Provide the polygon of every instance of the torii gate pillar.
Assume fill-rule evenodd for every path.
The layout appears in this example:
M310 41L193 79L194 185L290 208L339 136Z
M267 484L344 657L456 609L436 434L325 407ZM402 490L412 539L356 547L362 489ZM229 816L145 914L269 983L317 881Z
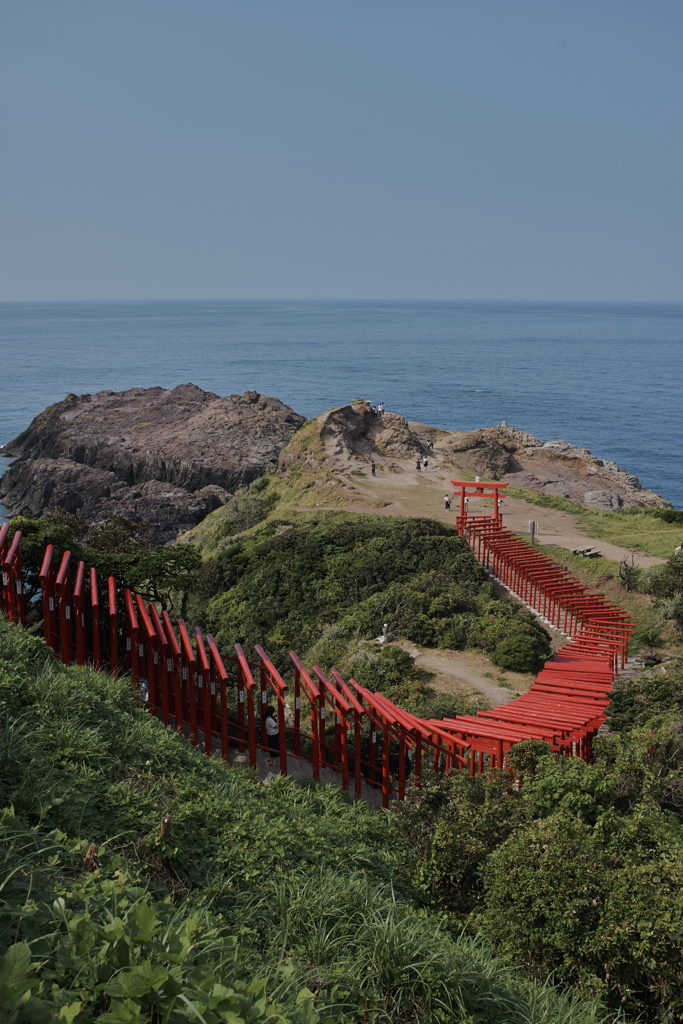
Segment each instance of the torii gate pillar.
M483 497L494 496L494 522L501 523L500 506L500 493L508 486L508 482L450 480L455 487L454 496L460 498L460 512L458 518L458 531L462 536L463 528L463 523L467 516L465 499L467 495Z

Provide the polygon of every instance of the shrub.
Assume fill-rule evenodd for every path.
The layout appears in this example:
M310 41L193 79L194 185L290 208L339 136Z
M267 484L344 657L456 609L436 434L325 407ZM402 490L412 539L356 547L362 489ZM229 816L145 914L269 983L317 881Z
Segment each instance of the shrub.
M615 732L622 732L641 727L655 716L668 715L683 719L683 660L677 659L666 665L663 672L659 669L640 673L625 681L617 679L614 685L609 710L609 721L610 729Z
M527 824L493 852L486 871L487 906L482 918L487 931L502 950L524 963L533 974L553 972L559 980L605 998L609 1004L637 1014L644 1011L648 1020L680 1020L683 1012L683 854L680 837L661 812L643 809L627 819L605 814L594 827L563 813Z
M232 535L234 523L229 524L230 536L202 569L199 592L190 602L187 618L202 621L226 651L239 641L246 648L262 643L280 670L287 669L290 649L304 655L308 650L324 669L354 656L354 646L377 636L386 621L393 634L427 646L480 646L490 651L518 625L531 636L524 649L506 655L510 664L530 664L534 643L538 651L534 664L541 663L545 634L539 626L527 624L528 613L516 603L499 601L464 539L447 525L423 519L403 519L327 512L267 520L248 532ZM218 531L228 529L224 515ZM251 491L243 500L253 501Z
M509 836L523 811L520 798L508 794L508 781L477 774L472 778L467 771L457 772L450 778L426 768L420 790L413 793L409 801L396 807L391 824L399 843L409 851L412 857L412 879L425 901L431 906L452 911L459 915L468 915L483 899L482 869L494 849Z
M495 646L489 655L491 661L496 665L502 668L520 672L537 673L543 666L546 660L550 657L551 649L548 639L540 634L538 630L524 628L522 624L515 623L508 626L508 635Z

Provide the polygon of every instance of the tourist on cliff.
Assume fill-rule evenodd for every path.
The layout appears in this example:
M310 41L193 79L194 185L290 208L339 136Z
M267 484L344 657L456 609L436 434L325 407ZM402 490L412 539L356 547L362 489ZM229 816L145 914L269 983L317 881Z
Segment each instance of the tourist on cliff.
M423 461L425 471L426 469L427 471L428 463L428 459L426 455L425 454Z
M371 473L372 477L376 477L376 468L375 463L373 460L371 463Z
M264 724L267 736L268 755L268 760L271 764L279 755L280 748L279 743L279 728L276 716L275 709L269 705L266 709L264 717Z
M419 457L418 456L416 463L416 471L419 473L421 470L421 462Z
M450 510L450 497L449 495L445 495L444 502L445 500L445 510Z

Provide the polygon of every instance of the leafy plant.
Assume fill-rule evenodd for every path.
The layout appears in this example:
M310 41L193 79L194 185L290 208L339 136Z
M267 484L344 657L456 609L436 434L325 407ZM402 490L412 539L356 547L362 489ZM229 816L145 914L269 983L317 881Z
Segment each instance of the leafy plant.
M27 515L16 516L11 520L10 537L19 529L22 533L21 550L27 597L30 602L40 591L40 570L45 549L50 542L54 547L53 567L56 574L64 551L70 550L73 576L77 562L84 561L87 567L95 567L101 584L110 576L114 576L120 588L129 587L166 608L170 603L172 593L189 591L197 585L196 575L202 559L191 545L151 547L147 538L147 525L131 521L119 515L89 533L89 524L75 516L58 509L38 519Z
M227 650L236 642L248 645L263 643L281 670L287 665L289 650L295 649L328 668L362 662L370 673L373 659L360 651L359 645L377 636L385 621L393 634L425 645L455 648L480 647L489 652L497 650L502 667L529 670L538 669L551 652L547 634L520 605L500 600L463 539L450 527L435 521L338 513L310 513L269 519L245 533L203 543L209 555L202 568L200 589L190 601L188 617L203 623Z

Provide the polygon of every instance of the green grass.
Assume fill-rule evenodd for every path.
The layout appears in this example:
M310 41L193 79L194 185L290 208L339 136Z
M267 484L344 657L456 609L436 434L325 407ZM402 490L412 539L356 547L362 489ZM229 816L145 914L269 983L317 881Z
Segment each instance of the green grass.
M575 578L623 609L637 626L637 631L629 646L629 655L638 654L641 648L651 646L645 638L641 642L640 635L659 630L664 632L664 646L676 654L680 649L680 643L671 625L663 622L661 611L653 602L650 595L633 590L627 592L619 577L619 563L602 557L588 559L574 555L568 550L552 546L539 545L538 549L569 571Z
M19 1022L90 1021L179 1024L188 1021L299 1024L369 1022L468 1024L589 1024L613 1020L596 1001L527 980L480 937L448 932L443 918L415 905L399 870L405 850L390 841L390 817L331 789L282 778L265 788L248 772L205 757L133 703L128 682L86 669L65 668L53 659L43 642L1 620L0 629L0 793L0 1019ZM171 816L172 835L160 834L161 815Z
M683 538L683 526L672 524L668 524L646 513L635 515L624 515L619 512L606 512L592 511L583 516L582 520L591 536L628 549L666 559L670 557Z
M564 498L547 495L530 488L521 488L510 485L506 488L504 496L518 498L540 507L555 508L567 512L575 514L583 514L588 511L586 507Z
M526 488L507 487L506 494L511 497L520 498L537 506L557 509L577 516L591 539L603 540L630 550L656 556L664 559L669 558L683 538L683 526L676 523L668 523L657 515L658 510L635 510L607 511L591 509L565 499L551 496Z

